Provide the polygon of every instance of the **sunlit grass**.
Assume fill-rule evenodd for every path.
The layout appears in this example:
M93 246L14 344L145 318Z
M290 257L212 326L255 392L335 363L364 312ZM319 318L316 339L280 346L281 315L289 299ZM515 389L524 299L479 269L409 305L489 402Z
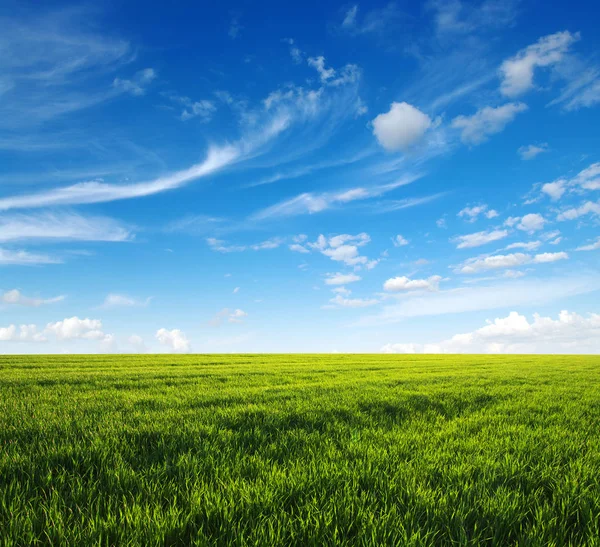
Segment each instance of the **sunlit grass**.
M54 544L59 545L449 545L600 545L600 356L427 356L304 355L238 356L61 356L0 357L0 540L2 545Z

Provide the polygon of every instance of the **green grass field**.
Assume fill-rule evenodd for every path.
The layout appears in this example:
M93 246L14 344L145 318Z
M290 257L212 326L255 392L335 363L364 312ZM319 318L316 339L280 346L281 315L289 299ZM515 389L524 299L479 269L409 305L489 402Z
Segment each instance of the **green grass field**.
M214 356L62 356L0 357L0 532L2 545L455 545L600 545L600 356L416 356L342 355Z

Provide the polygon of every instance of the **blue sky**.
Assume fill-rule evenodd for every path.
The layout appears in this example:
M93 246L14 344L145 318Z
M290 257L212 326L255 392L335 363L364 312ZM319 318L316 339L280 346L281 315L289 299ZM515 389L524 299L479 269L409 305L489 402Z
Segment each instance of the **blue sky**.
M600 352L600 136L600 65L597 4L488 1L479 2L375 3L255 3L150 5L142 2L90 4L3 2L0 15L0 353L101 352L347 352Z

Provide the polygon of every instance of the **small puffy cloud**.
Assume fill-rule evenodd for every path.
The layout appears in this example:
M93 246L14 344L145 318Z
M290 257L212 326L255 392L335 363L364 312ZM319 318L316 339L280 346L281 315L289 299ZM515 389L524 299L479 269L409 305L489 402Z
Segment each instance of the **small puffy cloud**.
M209 324L212 326L219 326L225 321L232 323L241 323L248 314L240 309L231 310L230 308L223 308L210 320Z
M174 93L168 93L164 95L172 102L178 105L182 108L180 116L179 116L182 121L187 121L194 118L198 118L203 123L208 123L212 118L217 109L217 107L213 101L205 99L195 101L186 96L181 96Z
M540 189L542 193L548 196L554 201L559 200L566 192L580 194L600 189L600 161L590 165L581 171L575 176L571 178L564 177L548 183L542 184ZM536 188L541 185L535 185Z
M380 114L373 120L373 132L381 146L390 151L406 150L422 138L427 130L432 124L431 118L417 108L405 102L400 103L392 102L389 112Z
M360 233L356 235L346 234L337 235L328 238L321 234L314 243L307 243L307 246L334 260L350 266L364 266L370 268L375 266L377 262L370 261L367 257L360 254L359 248L370 242L370 238L368 234L364 233Z
M524 111L529 107L523 103L508 103L498 107L485 107L480 109L472 116L459 115L450 122L452 127L461 130L461 139L465 144L476 145L485 142L492 135L501 132L507 124L514 120L517 114Z
M476 274L485 271L499 269L513 268L527 264L537 264L554 262L560 260L568 259L568 254L564 252L559 252L555 253L544 253L533 256L523 253L516 253L504 255L495 255L484 257L478 257L467 260L459 267L457 271L464 274Z
M494 230L492 231L483 231L465 235L455 237L451 241L457 244L457 249L470 248L477 247L495 241L502 239L508 236L508 230Z
M240 291L240 287L235 287L232 292L234 293L232 294L236 294Z
M395 247L399 247L408 245L409 241L405 238L402 235L398 234L392 240Z
M436 226L443 229L447 228L447 222L445 218L441 218L437 220L436 221Z
M146 68L137 72L131 79L127 79L115 78L113 82L113 87L123 92L129 93L134 96L140 96L145 94L147 86L154 80L156 79L157 75L154 69L150 68Z
M533 159L540 154L548 151L548 143L543 143L538 145L533 145L521 146L517 151L522 160L529 160Z
M351 294L351 290L348 289L342 286L340 287L336 287L332 289L332 292L345 296L347 296Z
M303 59L304 54L296 44L294 39L290 38L282 40L290 45L290 55L295 64L301 64Z
M228 321L232 323L241 323L245 317L247 317L247 313L240 309L236 309L228 316Z
M155 336L161 345L166 346L175 352L180 353L185 353L190 351L191 347L190 342L184 333L178 329L169 330L162 328L157 331Z
M526 215L521 218L519 223L516 227L520 230L530 233L543 229L545 224L547 221L539 214L535 213L531 213Z
M435 275L425 279L416 279L412 280L405 276L392 278L385 281L383 288L387 291L394 292L419 290L436 291L439 289L439 283L442 279L442 276Z
M557 215L557 220L559 221L574 220L582 216L590 214L596 215L600 215L600 201L598 202L587 201L580 206L568 209L562 212Z
M56 322L47 324L45 331L53 334L60 340L84 339L101 340L106 336L102 329L102 321L98 319L91 319L87 318L83 319L76 316Z
M361 277L353 273L345 273L334 273L328 274L324 284L331 285L343 285L349 283L360 281Z
M206 122L210 121L216 110L216 106L213 102L208 100L190 101L183 110L181 114L181 120L186 121L195 118L199 118L201 121Z
M598 237L595 242L577 247L575 251L587 251L600 250L600 237Z
M0 303L25 306L37 307L62 301L67 297L63 295L47 299L26 297L18 289L14 289L4 292L0 297Z
M555 201L560 199L566 191L566 182L562 180L558 180L550 183L546 183L542 185L541 189L542 193L548 195L551 199Z
M364 264L368 262L367 258L360 255L357 247L352 245L343 245L338 247L323 250L321 253L335 261L340 261L347 265L351 265L354 266L360 264Z
M572 34L566 30L540 38L537 42L521 50L513 57L504 61L500 68L500 72L502 80L500 89L503 95L510 97L515 97L524 93L534 86L533 80L535 69L539 67L551 67L562 61L572 44L580 38L578 33Z
M302 253L310 253L310 251L306 248L300 244L296 243L289 245L289 249L292 251Z
M464 208L456 214L458 217L465 218L470 222L474 222L478 217L478 216L482 214L486 211L488 207L486 204L469 207Z
M327 69L325 66L325 59L322 55L317 57L310 57L307 61L309 65L317 70L319 76L322 83L326 83L328 80L332 79L335 75L335 70L332 68Z
M317 57L313 57L306 59L309 65L317 70L321 83L324 85L332 87L336 87L357 82L361 75L361 69L356 65L352 64L348 64L338 71L332 68L326 68L325 63L325 59L322 55Z

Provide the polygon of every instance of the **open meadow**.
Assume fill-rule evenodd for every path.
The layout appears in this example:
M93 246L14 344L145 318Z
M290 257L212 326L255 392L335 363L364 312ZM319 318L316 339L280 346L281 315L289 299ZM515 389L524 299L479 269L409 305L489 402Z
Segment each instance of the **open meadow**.
M63 356L0 356L0 544L5 545L494 545L600 545L600 356L189 355Z

